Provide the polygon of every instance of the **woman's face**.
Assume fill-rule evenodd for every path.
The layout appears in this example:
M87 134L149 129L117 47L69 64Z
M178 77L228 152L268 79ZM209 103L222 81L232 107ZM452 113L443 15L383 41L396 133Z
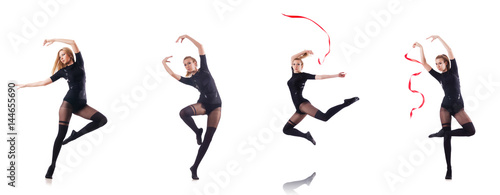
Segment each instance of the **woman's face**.
M292 67L295 73L300 73L302 71L303 65L301 62L302 61L296 60L295 59L292 63Z
M437 58L435 62L436 62L436 66L439 71L444 72L446 71L446 66L447 66L445 61L441 58Z
M186 69L188 72L192 72L196 70L197 64L191 59L189 58L184 60L184 65Z
M70 55L69 55L63 50L62 49L59 53L59 57L61 62L65 65L67 65L72 62L71 57L70 59Z

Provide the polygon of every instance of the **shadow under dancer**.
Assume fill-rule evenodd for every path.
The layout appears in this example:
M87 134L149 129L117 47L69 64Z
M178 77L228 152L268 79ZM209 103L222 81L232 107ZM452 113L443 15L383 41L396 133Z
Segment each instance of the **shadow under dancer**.
M283 189L287 195L296 195L295 189L296 189L303 185L310 185L316 175L316 171L312 174L304 179L296 181L288 182L284 184L283 185Z

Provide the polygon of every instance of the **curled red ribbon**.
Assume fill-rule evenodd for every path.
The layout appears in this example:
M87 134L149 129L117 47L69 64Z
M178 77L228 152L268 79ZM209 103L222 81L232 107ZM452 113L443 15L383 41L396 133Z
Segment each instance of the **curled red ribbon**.
M407 55L409 54L407 52L404 57L408 60L414 62L422 64L422 63L417 60L409 58Z
M324 61L329 53L330 53L330 48L331 44L330 41L330 37L329 35L323 27L322 27L317 23L311 19L307 18L307 17L292 15L287 15L282 13L283 16L291 18L301 18L309 20L315 24L319 27L327 34L328 38L328 51L325 55L323 60L321 61L319 57L318 59L318 63L321 65Z
M412 74L409 81L409 85L408 86L410 91L414 93L419 93L422 97L422 101L421 105L417 108L412 108L411 112L410 113L410 118L411 118L413 114L412 114L414 110L419 109L423 106L425 102L425 98L423 94L415 90L412 90L411 87L411 79L413 76L417 76L420 75L421 72L416 73ZM408 54L407 52L404 57L408 60L414 62L420 63L420 64L422 63L417 60L413 59L412 59L407 56Z

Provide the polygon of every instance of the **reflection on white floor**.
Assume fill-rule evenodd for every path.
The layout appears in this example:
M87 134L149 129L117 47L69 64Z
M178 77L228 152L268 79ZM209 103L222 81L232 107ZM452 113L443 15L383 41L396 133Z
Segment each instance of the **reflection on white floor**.
M46 185L48 186L52 186L52 179L45 179Z
M294 190L304 185L305 185L309 186L313 180L316 175L316 171L312 174L304 179L296 181L288 182L284 184L283 185L283 189L287 195L298 195L298 193Z

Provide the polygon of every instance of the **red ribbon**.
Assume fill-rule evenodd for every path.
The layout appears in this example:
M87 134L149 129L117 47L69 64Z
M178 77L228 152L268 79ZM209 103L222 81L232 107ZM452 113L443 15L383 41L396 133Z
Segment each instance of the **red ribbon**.
M330 37L329 35L324 28L319 25L319 24L312 20L306 17L300 16L290 15L282 14L283 16L291 18L301 18L309 20L315 24L319 27L327 34L328 38L328 51L325 55L323 60L321 61L319 57L318 59L318 63L321 65L324 61L329 53L330 53L330 45L331 47L330 41Z
M422 63L417 60L409 58L407 55L409 54L407 52L404 57L408 60L414 62L422 64Z
M409 85L408 86L410 91L414 93L419 93L422 97L422 101L421 105L417 108L412 108L411 112L410 113L410 118L411 118L413 114L412 114L414 110L419 109L423 106L425 102L425 98L423 94L415 90L412 90L411 87L411 79L413 76L417 76L420 75L421 72L416 73L412 74L409 81ZM414 62L420 63L420 64L422 63L417 60L413 59L412 59L407 56L408 54L407 52L404 57L408 60Z

